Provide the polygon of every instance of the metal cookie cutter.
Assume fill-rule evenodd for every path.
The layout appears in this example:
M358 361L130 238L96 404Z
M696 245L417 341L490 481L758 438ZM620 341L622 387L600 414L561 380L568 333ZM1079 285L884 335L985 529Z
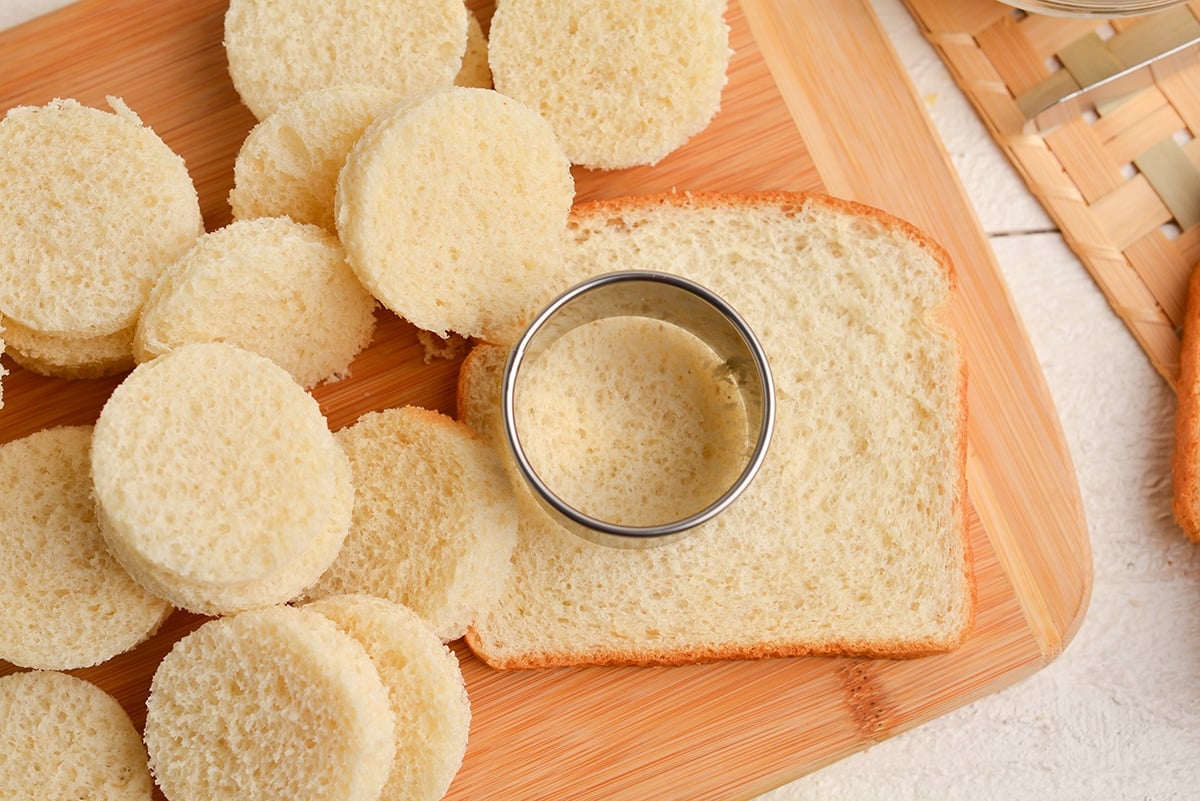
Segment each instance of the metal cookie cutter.
M618 547L644 547L665 542L715 517L731 505L753 480L766 455L774 426L775 408L774 385L767 358L753 331L736 311L718 295L691 281L671 274L649 271L624 271L600 275L575 286L555 299L534 319L510 353L503 375L502 410L505 436L520 473L551 517L570 531L593 542ZM724 363L742 395L748 430L755 439L746 464L733 484L706 507L682 519L649 526L628 526L591 516L565 502L534 470L522 445L515 412L523 367L537 360L553 342L576 327L605 318L624 316L651 318L680 326L707 344Z

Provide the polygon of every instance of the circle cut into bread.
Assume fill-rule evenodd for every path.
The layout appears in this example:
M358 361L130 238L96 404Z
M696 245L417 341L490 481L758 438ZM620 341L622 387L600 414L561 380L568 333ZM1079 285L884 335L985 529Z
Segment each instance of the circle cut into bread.
M26 671L0 677L0 796L13 799L103 799L107 801L151 801L152 783L143 742L128 715L115 698L85 680L55 671Z
M337 595L313 602L301 607L329 618L339 629L359 642L369 655L387 689L395 719L396 755L391 774L379 801L436 801L444 795L460 767L467 745L471 713L464 680L456 655L440 640L426 622L407 607L367 595Z
M725 0L508 0L498 3L489 34L489 60L496 89L536 109L549 121L572 162L591 168L612 169L654 164L706 127L718 110L730 58L729 29L723 18Z
M385 305L415 325L445 338L448 332L498 341L513 341L520 332L522 306L546 282L563 246L567 216L575 196L570 166L549 125L537 113L518 102L490 90L455 87L396 108L373 123L352 150L341 173L335 198L337 226L351 265L368 289Z
M168 268L151 294L137 326L133 349L139 361L147 361L185 343L222 342L266 356L289 372L305 389L345 374L353 357L368 344L375 326L375 302L346 263L343 247L332 233L313 225L296 223L285 216L236 221L198 239L194 247Z
M54 670L79 668L98 664L137 645L153 633L171 611L171 606L139 586L108 551L94 513L89 466L91 426L51 427L0 446L0 475L7 476L8 487L0 511L0 604L0 658L24 667Z
M395 762L394 719L387 690L365 649L321 614L286 606L271 606L209 621L179 641L156 668L146 705L145 741L155 779L168 801L242 801L246 799L306 799L310 801L376 801Z
M161 270L192 243L204 228L196 191L183 161L119 99L108 98L116 114L86 107L73 100L56 100L43 107L22 106L11 109L0 123L0 183L4 188L4 202L0 206L0 314L37 332L81 340L130 328Z
M98 512L109 548L135 577L143 565L158 578L179 577L183 586L244 589L247 583L274 579L302 563L335 522L343 539L348 528L352 496L343 489L350 469L315 400L281 368L266 358L223 343L186 344L138 367L116 388L102 410L94 430L91 465ZM298 576L294 586L278 586L274 602L286 601L305 587ZM169 587L156 587L166 599L175 601Z
M468 11L462 0L355 0L293 0L285 5L269 0L231 0L224 21L224 42L230 77L244 104L261 121L287 102L309 91L353 84L375 84L404 95L416 94L452 84L461 66L467 43Z
M4 320L5 330L8 341L8 352L12 359L26 369L41 375L71 379L92 379L111 375L131 369L135 364L132 350L133 326L109 334L80 338L59 336L43 333L11 320Z
M350 461L356 496L350 533L333 565L305 595L316 598L341 593L365 593L403 604L418 613L445 642L462 636L476 615L498 597L516 539L516 508L511 487L495 453L462 424L440 413L413 406L369 413L335 435Z

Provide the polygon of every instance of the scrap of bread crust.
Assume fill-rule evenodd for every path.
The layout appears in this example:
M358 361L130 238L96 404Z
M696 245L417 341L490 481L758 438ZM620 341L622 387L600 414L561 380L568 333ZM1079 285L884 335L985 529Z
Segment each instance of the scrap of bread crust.
M745 195L668 195L583 204L573 213L563 288L595 273L616 269L655 269L684 275L716 291L739 309L761 339L775 374L778 407L774 439L762 469L745 496L689 537L652 549L611 549L582 540L552 523L518 484L522 505L512 575L499 602L468 631L467 642L490 665L505 668L591 663L674 663L715 659L808 654L907 656L948 650L962 643L973 621L976 594L965 522L966 372L955 334L945 320L955 277L945 252L909 225L871 208L818 195L766 193ZM583 354L577 363L561 359L545 367L553 374L533 402L564 423L544 479L553 487L572 463L619 474L639 469L613 441L590 442L588 420L576 415L576 399L600 390ZM506 351L482 345L469 356L459 380L460 417L503 450L498 395ZM647 422L630 413L617 428L636 435ZM604 381L605 388L644 380L642 376L614 374Z

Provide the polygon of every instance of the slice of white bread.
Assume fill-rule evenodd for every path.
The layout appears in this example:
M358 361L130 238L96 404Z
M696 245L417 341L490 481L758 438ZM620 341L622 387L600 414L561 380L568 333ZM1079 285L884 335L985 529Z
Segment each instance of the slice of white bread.
M131 369L134 365L132 344L135 328L131 326L109 334L81 338L57 336L43 333L11 320L4 320L9 356L26 369L42 375L72 379L92 379L111 375Z
M110 395L94 428L91 464L98 517L111 550L131 574L168 600L191 609L187 591L200 587L212 591L218 603L224 590L241 599L250 587L269 587L273 596L256 600L273 604L293 598L331 564L349 527L353 498L349 485L349 466L316 402L283 369L266 358L222 343L184 345L134 369Z
M351 84L376 84L404 95L416 94L452 84L462 64L467 44L468 12L462 0L293 0L283 6L273 0L231 0L224 22L224 41L230 77L244 104L261 121L288 101L310 91Z
M757 479L727 511L682 540L644 550L612 549L585 541L550 522L524 487L514 567L501 599L468 631L467 642L487 663L503 668L592 663L663 663L800 654L917 655L953 649L963 641L974 619L975 589L965 521L966 372L955 334L946 321L955 279L946 252L912 227L875 209L819 195L763 193L743 195L663 195L579 205L571 220L575 243L567 250L561 287L606 270L643 268L681 274L707 286L740 310L761 340L776 378L777 418L773 442ZM498 402L505 349L482 345L469 356L460 376L460 417L504 452ZM607 389L590 374L589 356L581 352L576 362L551 362L559 387L524 401L548 409L565 431L581 427L567 394ZM577 466L599 459L618 475L629 470L629 448L577 438L570 455ZM642 382L646 377L621 373L620 381ZM646 426L633 416L624 422L636 431ZM542 476L553 487L563 476Z
M507 342L519 333L521 309L528 294L543 287L560 252L575 188L569 164L549 126L539 115L518 102L490 90L454 87L400 107L373 123L352 150L339 179L335 200L337 227L351 265L368 289L387 307L420 328L444 337L449 333Z
M96 665L134 647L155 632L173 608L135 583L108 550L95 515L91 491L89 456L92 430L90 425L48 428L0 446L0 471L8 484L0 511L0 609L0 658L27 668L65 670Z
M1173 496L1172 507L1174 517L1191 541L1200 542L1200 269L1192 273L1188 287L1180 353L1180 369L1177 387L1177 398L1172 465Z
M537 110L550 122L572 162L591 168L612 169L655 163L709 125L718 110L730 58L729 29L724 20L725 0L701 0L649 4L635 0L503 0L497 3L489 35L489 57L495 88Z
M312 91L287 102L253 128L241 145L234 164L234 186L228 197L234 220L287 215L298 222L318 225L331 231L335 230L333 203L338 175L352 147L369 124L386 109L402 99L402 94L372 85L352 85Z
M418 615L407 607L366 595L338 595L313 602L302 607L327 617L365 648L388 691L395 720L396 755L391 774L380 797L381 801L435 801L443 797L460 767L467 747L471 716L470 705L458 659Z
M191 249L167 269L151 293L136 328L133 349L138 360L144 362L186 343L222 342L266 356L289 372L305 389L345 375L352 360L369 342L375 326L375 302L346 262L344 250L335 235L317 226L297 223L286 217L266 217L238 221L200 237Z
M89 682L64 673L49 671L29 671L0 676L0 796L10 799L103 799L107 801L151 801L152 782L142 741L132 721L116 699Z
M413 406L369 413L335 435L349 459L356 498L350 532L332 566L304 596L314 598L347 593L365 593L405 605L420 615L444 642L461 637L475 617L498 597L516 539L516 509L510 486L494 452L462 424L440 413Z
M108 98L114 113L86 107L73 100L56 100L44 107L21 106L9 110L0 124L0 183L4 188L4 203L0 205L0 315L45 334L80 339L110 334L133 326L140 308L162 268L188 247L203 228L197 194L184 162L118 98Z
M155 671L146 705L145 740L155 781L169 801L241 801L245 799L308 799L312 801L376 801L395 762L394 719L387 690L365 649L319 613L278 605L208 621L176 643Z

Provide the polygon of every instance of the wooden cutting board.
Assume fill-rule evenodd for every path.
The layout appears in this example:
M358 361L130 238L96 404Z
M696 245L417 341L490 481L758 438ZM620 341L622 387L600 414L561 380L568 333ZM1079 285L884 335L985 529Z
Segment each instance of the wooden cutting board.
M926 229L946 246L958 266L959 293L954 318L965 346L970 372L970 529L979 580L979 617L972 637L953 654L906 661L812 658L733 662L670 668L586 668L525 672L493 672L457 644L474 711L469 750L448 797L456 799L748 798L1023 678L1055 659L1081 623L1091 589L1090 551L1077 484L1044 380L984 237L946 156L866 0L731 0L727 16L735 50L721 111L710 128L654 168L575 174L581 199L671 189L742 190L780 188L823 191L877 205ZM86 0L0 35L0 108L66 97L101 106L106 95L119 95L188 162L209 230L228 223L232 159L253 122L228 81L221 41L224 0ZM332 427L344 426L365 411L413 402L453 414L456 359L429 361L411 326L383 313L375 343L353 363L351 379L315 391ZM90 423L119 378L72 383L34 377L6 360L0 442L50 425ZM104 665L75 672L115 694L141 726L150 675L167 648L201 619L179 612L152 641Z

